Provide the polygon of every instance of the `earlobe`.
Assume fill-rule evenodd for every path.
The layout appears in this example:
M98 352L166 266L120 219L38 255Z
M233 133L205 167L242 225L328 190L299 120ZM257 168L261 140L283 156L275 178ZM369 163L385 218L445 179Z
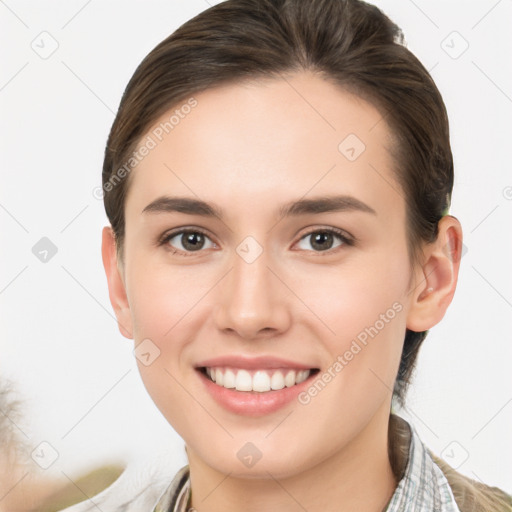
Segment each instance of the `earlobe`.
M438 222L438 234L437 239L426 247L424 264L418 273L415 286L410 293L410 307L407 319L407 328L413 331L421 332L429 329L438 323L444 316L448 307L452 300L455 292L462 251L462 229L459 221L454 216L446 215Z
M124 280L119 269L117 256L115 239L113 231L110 226L104 226L102 233L102 258L108 285L110 301L115 313L120 331L123 336L129 339L133 339L133 332L132 327L131 314L127 297Z

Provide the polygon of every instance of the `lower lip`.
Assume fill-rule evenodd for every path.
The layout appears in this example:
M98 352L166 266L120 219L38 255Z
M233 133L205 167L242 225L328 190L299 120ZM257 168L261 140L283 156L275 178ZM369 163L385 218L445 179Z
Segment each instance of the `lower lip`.
M248 416L261 416L275 412L279 410L297 398L298 394L310 385L311 380L316 376L316 372L311 374L306 380L298 384L278 390L274 390L266 392L254 392L237 391L234 389L229 389L218 385L212 381L201 371L197 371L206 388L217 403L226 409L237 414Z

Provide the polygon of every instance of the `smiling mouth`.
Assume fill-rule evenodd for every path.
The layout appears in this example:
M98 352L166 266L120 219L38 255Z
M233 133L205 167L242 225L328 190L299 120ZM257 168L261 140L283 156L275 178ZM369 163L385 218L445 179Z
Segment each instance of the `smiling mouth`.
M292 387L303 382L319 372L319 368L312 368L307 370L286 368L280 369L262 369L250 370L231 367L199 367L199 371L218 386L239 391L265 393L263 392L277 391L286 388Z

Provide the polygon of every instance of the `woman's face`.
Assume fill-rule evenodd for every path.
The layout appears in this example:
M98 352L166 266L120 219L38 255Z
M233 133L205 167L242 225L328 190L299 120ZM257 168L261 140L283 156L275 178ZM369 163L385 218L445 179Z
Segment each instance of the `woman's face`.
M241 476L283 477L304 471L370 436L386 424L408 318L411 274L406 245L406 214L403 193L393 177L390 131L378 111L370 104L307 72L280 79L224 86L196 94L189 107L177 106L160 118L142 140L147 154L132 172L126 207L125 263L121 269L128 309L120 315L124 326L135 341L139 367L146 389L166 418L186 442L188 453L216 470ZM222 381L214 383L203 368Z

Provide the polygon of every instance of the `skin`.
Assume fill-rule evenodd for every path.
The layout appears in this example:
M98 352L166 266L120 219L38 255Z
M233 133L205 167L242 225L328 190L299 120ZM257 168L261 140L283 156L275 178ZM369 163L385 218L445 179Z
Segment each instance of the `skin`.
M405 224L406 214L403 192L393 178L390 131L376 107L306 71L285 78L226 85L194 95L199 104L132 171L126 205L125 261L118 260L111 227L104 227L102 250L110 297L122 334L138 343L148 338L160 349L160 356L147 366L138 362L143 382L157 406L186 443L192 481L192 504L199 512L280 510L285 511L382 511L397 485L387 455L387 434L393 384L397 373L406 327L420 332L441 321L456 289L462 233L459 221L450 215L440 219L438 240L424 247L422 264L411 268L407 253ZM364 328L374 324L396 301L403 308L306 406L294 401L276 412L257 418L227 412L206 393L193 365L203 359L228 354L281 356L326 371ZM278 207L290 201L333 194L350 194L374 209L377 215L359 211L344 211L279 218ZM141 213L150 202L164 194L197 198L223 207L223 220L179 213ZM199 252L171 253L170 246L185 252L181 235L158 247L157 240L173 228L202 228L208 236ZM357 240L352 246L336 238L322 250L307 233L324 228L340 228ZM352 163L337 148L349 133L356 134L367 147ZM261 245L263 253L250 265L236 253L237 246L249 235ZM263 457L251 468L245 467L236 454L248 441L257 446Z

